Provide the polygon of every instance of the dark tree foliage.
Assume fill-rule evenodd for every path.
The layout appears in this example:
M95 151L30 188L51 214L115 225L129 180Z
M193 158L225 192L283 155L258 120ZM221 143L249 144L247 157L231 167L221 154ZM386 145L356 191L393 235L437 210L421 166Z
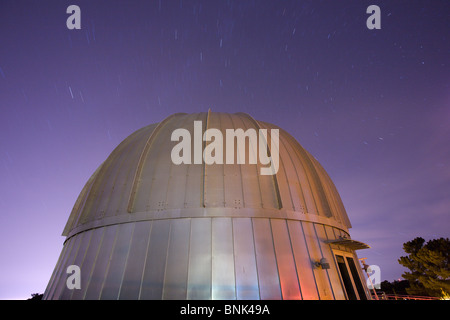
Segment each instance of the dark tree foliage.
M403 248L408 255L400 257L398 261L401 265L411 270L402 274L403 278L409 281L410 287L406 289L409 295L423 295L439 297L450 292L450 271L449 267L450 247L450 242L448 238L442 238L430 240L427 243L422 237L417 237L411 241L404 243Z
M405 290L410 286L408 280L402 280L398 281L396 280L392 282L385 280L385 281L381 282L381 291L382 291L387 294L393 294L406 295L409 293Z
M43 295L44 294L35 293L31 294L32 297L26 300L42 300Z

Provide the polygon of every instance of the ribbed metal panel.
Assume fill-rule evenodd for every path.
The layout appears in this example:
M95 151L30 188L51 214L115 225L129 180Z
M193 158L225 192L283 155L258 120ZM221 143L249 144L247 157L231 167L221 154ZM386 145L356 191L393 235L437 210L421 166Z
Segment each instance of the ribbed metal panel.
M357 257L352 250L338 245L329 245L333 240L348 236L349 221L336 188L323 168L295 139L283 130L271 124L258 121L243 113L235 114L209 112L205 113L172 115L160 123L147 126L133 133L117 147L87 182L76 202L63 233L67 238L44 295L45 299L347 299L333 250L344 250L357 261ZM194 121L202 121L203 130L213 128L222 131L225 145L226 129L260 130L267 129L270 142L270 129L280 129L279 148L268 153L279 152L279 171L273 176L260 174L261 164L188 164L174 165L170 157L172 148L177 143L170 140L173 130L184 127L194 137ZM78 265L81 270L81 289L68 289L66 285L68 265ZM331 265L331 269L316 268L313 263L325 257ZM258 145L247 142L247 152L258 155ZM211 142L202 142L202 150Z
M325 270L314 268L311 263L324 257L333 264L332 251L324 240L334 236L336 228L308 222L267 218L191 218L134 222L108 226L83 232L72 237L66 244L55 272L55 281L50 281L45 299L319 299L346 299L336 267ZM70 264L80 265L82 284L80 290L68 290L65 285L65 271Z

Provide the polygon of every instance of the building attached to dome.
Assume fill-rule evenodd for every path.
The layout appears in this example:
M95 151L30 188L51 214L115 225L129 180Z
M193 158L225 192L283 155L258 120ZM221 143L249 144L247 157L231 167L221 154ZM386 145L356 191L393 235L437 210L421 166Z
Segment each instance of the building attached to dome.
M66 239L58 261L44 294L44 299L334 299L369 299L370 295L355 250L369 247L351 238L348 230L351 226L340 197L333 183L321 165L287 132L272 124L256 120L244 113L235 114L208 112L192 114L173 114L159 123L144 127L127 137L98 168L87 182L77 199L63 232ZM278 169L274 175L261 175L262 163L223 164L187 163L174 164L171 154L177 143L171 139L173 131L182 127L194 135L194 121L202 121L203 131L213 127L224 134L227 129L279 130L278 151L267 142L269 154L277 152L279 157ZM72 265L78 266L81 274L79 289L70 289L67 284L67 268ZM257 146L247 139L247 151L256 153ZM213 142L205 141L203 147Z

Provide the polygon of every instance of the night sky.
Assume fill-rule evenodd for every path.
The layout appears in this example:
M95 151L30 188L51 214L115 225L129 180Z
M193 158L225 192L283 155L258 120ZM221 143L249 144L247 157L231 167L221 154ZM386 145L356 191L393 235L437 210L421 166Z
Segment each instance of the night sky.
M77 197L89 177L123 139L141 127L160 121L174 112L245 112L257 119L278 125L295 137L326 169L339 191L353 227L350 231L352 238L370 244L372 249L358 251L358 257L368 257L367 263L381 266L381 279L391 281L400 278L405 269L396 261L403 253L402 244L418 236L428 239L450 236L450 0L388 1L377 0L319 1L246 1L190 1L186 0L124 1L44 1L0 0L0 299L22 299L45 290L62 248L64 239L61 234ZM66 8L73 3L81 8L81 30L68 30ZM381 8L381 29L368 30L366 8L373 3Z

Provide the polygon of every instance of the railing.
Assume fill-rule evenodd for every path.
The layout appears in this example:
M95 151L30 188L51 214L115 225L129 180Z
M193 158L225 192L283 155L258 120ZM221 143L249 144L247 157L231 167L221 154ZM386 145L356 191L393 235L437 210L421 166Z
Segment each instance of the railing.
M392 294L388 294L382 293L383 294L378 294L379 300L438 300L441 298L435 297L426 296L406 295Z

